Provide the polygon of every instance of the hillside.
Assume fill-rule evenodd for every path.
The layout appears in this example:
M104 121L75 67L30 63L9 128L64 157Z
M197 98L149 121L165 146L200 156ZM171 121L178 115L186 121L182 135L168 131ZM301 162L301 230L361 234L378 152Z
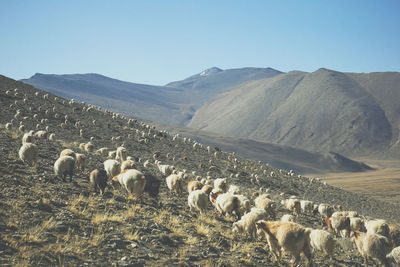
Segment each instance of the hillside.
M156 124L157 128L164 129L171 133L191 138L191 139L213 147L218 147L228 152L234 152L238 155L245 158L267 163L276 168L289 170L293 169L296 173L305 174L319 174L341 172L360 172L361 176L365 171L372 170L372 168L361 162L354 161L339 154L335 153L322 153L312 152L287 146L273 144L244 138L240 138L211 133L190 128L167 125L162 125Z
M160 152L158 157L164 164L172 164L179 170L185 169L192 180L194 170L200 177L228 177L229 183L238 185L244 195L250 196L252 191L268 188L272 198L279 203L282 193L286 196L293 195L319 203L341 204L345 210L356 210L364 215L396 221L400 220L400 211L397 206L336 188L307 177L292 176L288 172L249 160L224 152L210 155L204 146L193 147L193 142L179 138L174 141L173 136L150 127L141 121L131 120L121 115L79 103L73 103L54 96L44 97L45 93L23 83L0 75L0 104L3 108L0 114L0 138L2 163L0 169L0 265L39 266L112 266L170 266L174 265L195 266L276 266L271 253L263 241L233 235L231 229L233 218L222 216L209 207L206 215L190 214L186 203L187 193L178 197L167 190L164 179L154 165L147 168L141 167L143 162L148 159L153 160L154 152ZM131 157L137 161L140 170L154 175L161 179L160 197L156 201L145 195L138 199L127 195L122 191L108 187L104 196L95 195L87 180L87 173L104 161L106 157L80 150L79 143L87 143L91 138L95 149L103 147L114 149L123 143ZM87 156L87 167L85 172L75 172L73 183L63 182L53 174L53 164L63 148L70 148ZM33 141L39 146L39 160L37 168L25 165L17 158L23 132L18 130L21 123L27 130L44 130L48 126L48 132L55 134L57 140L37 139ZM335 253L335 266L361 266L362 257L353 250L349 240L341 238L337 240L340 245ZM310 214L300 214L296 221L308 227L320 228L320 218ZM331 266L324 256L316 253L313 258L316 266ZM253 184L249 178L251 174L260 176L258 184ZM277 213L278 218L288 211L279 206ZM287 265L291 259L285 256L282 264ZM5 129L5 124L11 122L11 128Z
M43 74L38 73L27 79L21 81L62 97L71 98L99 106L108 109L112 109L124 114L136 116L136 117L157 122L178 125L183 125L189 121L194 113L198 108L218 94L229 90L233 87L250 80L265 78L280 74L281 72L268 68L254 68L232 69L224 70L216 68L211 68L184 80L170 83L165 86L158 86L139 84L122 81L110 78L97 74L75 74L65 75Z
M312 73L295 71L265 79L250 82L240 85L235 89L219 95L199 109L188 126L197 129L291 146L312 151L325 152L333 151L351 156L373 153L387 154L389 150L393 154L400 153L398 147L400 106L397 100L400 93L400 73L349 74L325 69L320 69Z

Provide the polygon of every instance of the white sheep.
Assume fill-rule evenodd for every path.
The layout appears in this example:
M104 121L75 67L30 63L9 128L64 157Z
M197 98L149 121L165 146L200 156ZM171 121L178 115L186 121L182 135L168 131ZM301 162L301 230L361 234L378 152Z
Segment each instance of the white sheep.
M126 160L127 155L127 151L125 147L121 146L116 149L116 154L115 159L120 162L122 162Z
M353 236L352 240L355 244L359 252L364 258L364 263L367 267L368 263L368 259L371 258L377 259L381 264L385 266L389 266L388 260L385 256L391 251L391 245L389 240L387 237L377 234L371 234L355 231Z
M176 194L180 195L183 193L184 189L184 180L179 176L175 174L172 174L167 177L166 176L166 180L167 186L170 191L174 191Z
M309 214L313 212L314 203L312 201L306 200L300 200L301 211L304 213Z
M53 133L51 133L48 138L48 140L52 141L56 141L56 135Z
M238 186L234 185L230 185L228 191L226 192L236 195L240 194L240 190Z
M250 201L246 196L242 195L236 195L239 201L239 208L240 216L242 216L246 214L250 211L251 207L251 205Z
M54 173L57 175L55 176L61 177L64 182L66 177L68 174L70 178L70 182L72 182L72 177L74 172L75 164L75 160L73 157L69 156L61 156L55 161L54 166Z
M197 190L201 189L203 186L203 184L201 182L197 181L188 181L187 185L187 189L189 194L194 191Z
M201 213L204 213L207 207L208 201L208 195L200 189L201 190L195 190L190 192L188 196L188 203L190 210L190 211L197 210Z
M227 192L227 178L218 178L214 180L214 189L218 190L218 189L224 192Z
M157 162L157 165L159 170L163 175L168 176L172 174L175 169L175 167L171 165L162 165L158 163L160 162Z
M24 143L19 150L18 155L19 153L19 158L25 163L26 163L31 166L35 166L37 165L38 151L38 146L32 143Z
M368 234L379 234L389 238L389 226L386 220L378 219L380 220L372 220L365 222L365 227L367 231Z
M29 143L33 143L34 139L34 132L32 131L25 133L22 138L22 144Z
M323 203L322 203L318 205L318 209L317 210L319 214L323 217L327 218L331 217L334 211L333 207L331 205Z
M349 217L359 217L358 212L354 211L338 211L334 212L331 216L332 217L342 216Z
M48 132L43 130L39 130L41 131L37 131L34 135L36 137L42 139L47 139L48 135Z
M225 216L228 215L232 215L230 216L236 215L237 218L240 219L240 202L238 197L229 193L211 193L210 195L211 201L214 205L218 212Z
M101 148L96 150L95 154L107 157L108 155L109 149L107 147L103 147Z
M400 266L400 246L398 247L393 248L391 252L385 256L389 263L390 263L394 266Z
M256 238L257 236L257 231L255 223L260 220L267 218L268 214L262 209L254 208L252 208L250 212L246 213L239 221L233 223L232 228L232 232L235 233L245 233L252 237Z
M105 161L104 160L103 166L104 164L104 168L107 173L109 178L111 178L115 176L120 173L120 163L117 161L113 159L109 159Z
M144 191L146 183L146 179L143 173L137 170L133 169L129 169L117 175L112 178L112 182L113 186L115 186L119 183L130 195L136 195L138 196Z
M332 234L327 231L323 230L316 229L306 228L309 235L311 248L315 251L320 251L325 253L329 256L331 260L333 260L334 250L335 250L336 242Z
M70 156L74 158L75 159L76 159L76 155L74 151L71 149L65 149L61 151L59 157L66 156Z
M300 201L297 199L293 198L289 198L289 199L282 200L281 203L284 207L290 211L292 211L294 214L299 215L301 212L301 208Z
M269 198L269 194L260 194L262 195L258 195L254 201L255 205L255 207L263 209L268 213L270 217L274 219L275 217L275 211L276 203L272 200Z
M281 217L280 221L283 222L295 222L295 216L294 216L290 214L285 214Z
M138 166L137 166L136 162L132 161L134 160L128 160L128 159L124 161L121 164L121 171L123 171L129 169L137 169Z
M75 153L76 163L75 162L76 166L76 169L81 170L79 171L84 172L86 165L86 155L79 153Z

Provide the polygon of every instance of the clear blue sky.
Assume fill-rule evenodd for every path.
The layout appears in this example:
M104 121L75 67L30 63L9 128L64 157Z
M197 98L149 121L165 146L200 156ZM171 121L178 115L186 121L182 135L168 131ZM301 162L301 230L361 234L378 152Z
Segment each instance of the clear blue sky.
M248 66L261 67L270 67L283 71L297 70L314 71L321 67L350 72L400 71L400 1L362 0L269 1L265 0L221 1L160 0L126 1L81 1L1 0L0 6L0 74L16 79L27 78L37 72L62 74L77 73L97 73L128 81L152 84L164 84L171 81L179 80L213 66L224 68L236 68Z

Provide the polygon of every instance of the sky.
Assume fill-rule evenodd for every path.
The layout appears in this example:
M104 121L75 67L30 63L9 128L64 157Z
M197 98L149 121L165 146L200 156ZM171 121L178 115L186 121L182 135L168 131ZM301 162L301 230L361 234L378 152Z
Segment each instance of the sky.
M278 0L226 1L168 0L116 1L88 0L84 1L0 0L0 74L15 79L28 78L36 73L56 74L97 73L118 79L133 82L160 85L173 81L180 80L214 66L225 69L247 67L269 67L282 71L300 70L311 72L322 67L347 72L400 71L400 1L379 0L307 0Z

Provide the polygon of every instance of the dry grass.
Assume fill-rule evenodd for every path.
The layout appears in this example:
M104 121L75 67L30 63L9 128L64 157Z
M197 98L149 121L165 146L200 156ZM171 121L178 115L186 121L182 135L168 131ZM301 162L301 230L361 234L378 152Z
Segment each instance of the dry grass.
M55 227L56 227L57 223L58 222L54 220L54 217L51 217L51 218L47 220L42 223L42 228L45 229L51 229Z
M136 241L140 240L140 236L141 237L139 232L140 231L136 230L134 231L133 231L129 233L125 233L124 237L128 240L132 241Z
M200 215L197 220L200 222L201 222L205 224L214 226L219 225L219 223L215 218L211 217L208 215L204 214L200 214Z
M21 240L27 242L32 242L39 243L45 240L42 236L44 231L44 228L40 226L36 226L31 228L26 232L26 233L21 236Z
M124 222L124 218L120 216L116 215L112 215L106 214L96 213L98 214L93 215L92 219L92 223L96 225L100 224L104 222L117 222L121 223Z
M211 232L210 228L202 223L200 223L196 225L196 229L195 229L197 234L205 236L208 236Z
M199 243L200 239L197 237L193 236L189 236L185 241L185 244L190 245L194 245Z

